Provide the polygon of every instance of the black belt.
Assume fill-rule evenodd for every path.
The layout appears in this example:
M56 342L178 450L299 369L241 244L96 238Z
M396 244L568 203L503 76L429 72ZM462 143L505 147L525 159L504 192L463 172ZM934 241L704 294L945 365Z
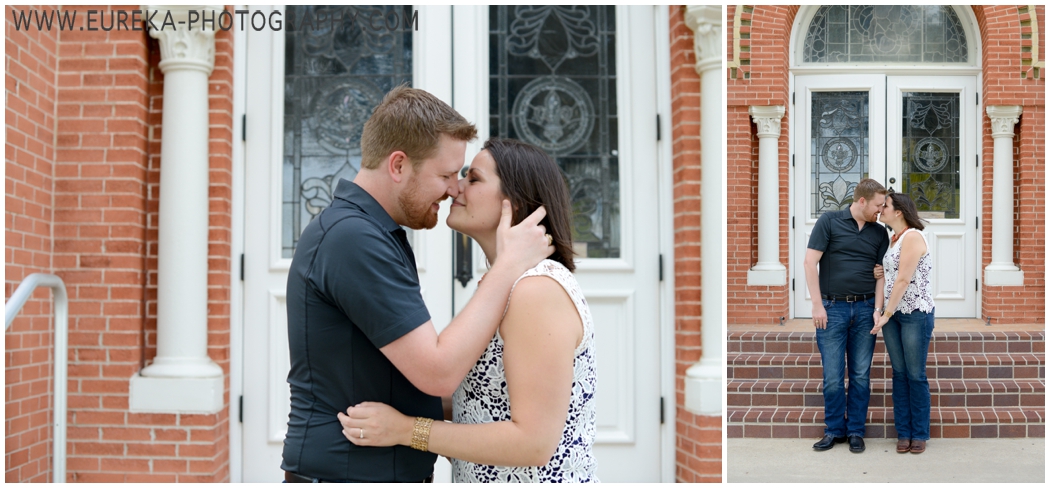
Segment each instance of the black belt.
M288 483L330 483L330 481L303 476L293 472L285 471L285 481ZM431 475L421 481L423 483L433 483L433 476Z
M875 292L870 294L860 295L841 295L835 296L822 294L821 297L826 300L837 301L854 302L867 300L875 297Z

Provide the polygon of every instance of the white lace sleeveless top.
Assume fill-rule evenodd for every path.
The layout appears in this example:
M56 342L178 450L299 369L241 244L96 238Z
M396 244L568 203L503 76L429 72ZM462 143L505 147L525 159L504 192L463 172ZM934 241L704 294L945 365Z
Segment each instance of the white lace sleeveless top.
M561 284L574 303L583 323L583 336L574 356L574 376L568 414L559 445L549 463L541 467L513 467L481 465L456 459L451 459L454 482L598 482L595 470L596 464L592 449L596 430L595 396L596 378L593 321L584 296L573 274L561 264L552 260L544 260L518 278L514 285L523 278L531 276L549 276ZM498 330L487 349L453 395L453 417L455 423L477 424L511 420L509 398L503 361L503 341Z
M930 314L934 308L931 280L932 272L932 260L929 244L924 233L914 228L908 228L885 255L883 259L883 264L885 280L884 288L885 298L888 303L899 271L902 246L903 240L908 233L915 231L921 236L926 244L927 250L920 259L902 298L895 311L907 314L917 309Z

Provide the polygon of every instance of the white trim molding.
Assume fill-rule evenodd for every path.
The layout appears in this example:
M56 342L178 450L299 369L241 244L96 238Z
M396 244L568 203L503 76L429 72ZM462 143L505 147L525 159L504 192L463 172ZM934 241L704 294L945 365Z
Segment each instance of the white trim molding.
M787 271L785 266L779 262L780 248L778 218L780 206L780 196L778 175L779 153L778 141L781 134L781 120L785 113L785 106L750 106L749 113L757 127L757 136L759 140L758 199L758 263L748 271L748 286L781 286L786 283Z
M183 27L192 10L222 12L223 6L149 6L148 11L159 11L158 19L170 15L176 23L169 29L167 24L151 30L150 35L159 41L162 59L158 65L165 77L162 122L160 196L158 223L158 269L157 354L152 363L130 379L129 409L134 412L195 413L216 413L223 407L224 372L207 354L208 225L209 221L209 165L208 150L209 128L208 79L214 66L215 48L214 27Z
M694 47L696 55L696 69L701 77L700 129L701 143L701 232L706 238L701 249L701 302L702 306L701 327L702 355L700 360L686 371L685 388L685 408L695 414L722 416L722 390L724 371L722 353L722 280L721 272L722 256L720 239L722 220L719 210L723 205L723 169L720 141L722 137L722 77L721 62L724 51L722 47L722 6L705 6L686 7L686 24L694 33Z
M1013 262L1014 214L1014 163L1012 151L1013 147L1014 129L1022 112L1022 106L988 106L986 110L991 123L992 136L994 143L993 155L992 236L992 261L985 269L985 284L989 286L1021 286L1025 283L1023 271Z

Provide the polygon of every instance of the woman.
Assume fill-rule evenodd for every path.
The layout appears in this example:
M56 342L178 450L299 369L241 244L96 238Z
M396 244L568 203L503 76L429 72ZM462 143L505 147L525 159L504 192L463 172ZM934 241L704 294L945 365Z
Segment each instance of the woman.
M904 194L892 193L887 196L885 209L881 213L881 221L893 229L892 246L883 259L885 278L884 292L887 302L882 316L871 332L876 335L881 328L892 368L892 396L895 427L898 434L897 452L919 454L925 451L926 443L930 437L930 396L926 368L928 349L934 326L934 304L931 285L932 261L925 236L921 231L924 226L911 199Z
M594 391L596 386L592 319L585 299L572 273L571 207L567 186L556 163L539 148L514 140L490 139L473 161L447 219L448 226L475 239L491 263L496 259L496 231L504 198L510 200L515 224L542 205L548 212L541 224L547 229L556 252L523 275L514 286L502 321L484 354L453 395L453 423L432 423L426 419L410 418L382 403L362 403L339 415L345 437L358 446L407 445L451 458L455 482L533 481L538 482L597 482L592 447L595 435Z

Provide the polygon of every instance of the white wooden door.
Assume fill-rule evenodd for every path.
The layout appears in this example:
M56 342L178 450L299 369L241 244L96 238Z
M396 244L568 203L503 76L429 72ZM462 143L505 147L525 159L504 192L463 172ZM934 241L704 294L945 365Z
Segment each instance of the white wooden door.
M296 136L287 135L284 127L286 98L305 96L294 90L285 77L286 44L284 32L249 30L247 37L246 123L245 144L245 211L243 409L241 480L247 482L275 482L284 478L280 466L290 403L287 376L289 368L285 291L290 259L288 243L293 230L287 226L291 213L284 208L284 188L292 174L286 170L285 159L295 156L288 147ZM419 30L412 33L412 65L403 67L412 73L413 86L425 89L449 103L451 94L450 7L418 7ZM422 293L436 327L443 328L451 318L450 262L451 234L444 222L449 208L443 206L436 229L410 232L410 240L416 255ZM325 205L319 181L304 180L300 184L303 200L318 199ZM319 101L341 89L355 89L360 96L364 87L348 83L317 86ZM348 167L335 167L330 174L351 179L356 172L353 168L353 157L347 156ZM374 106L383 93L365 93ZM239 402L234 398L231 402L235 410ZM236 409L230 419L237 420Z
M812 308L803 263L810 235L817 220L823 213L847 208L852 201L853 186L862 179L869 177L885 182L885 75L848 75L798 76L795 80L794 128L795 166L794 202L792 215L794 230L792 273L795 317L811 317Z
M878 74L796 76L795 132L793 277L795 317L810 317L811 305L802 264L811 229L822 212L839 209L835 201L853 201L851 184L870 176L894 191L909 194L928 223L925 231L930 243L935 273L932 282L938 317L977 317L978 259L977 183L979 172L977 157L978 119L975 76L889 76Z
M934 274L931 280L937 317L978 317L978 257L977 186L978 166L976 145L978 140L977 118L976 78L971 76L889 76L887 80L888 115L886 187L908 195L917 205L920 217L927 220L925 231L933 260Z
M657 482L661 480L660 376L658 283L659 273L657 174L655 166L658 157L655 127L656 112L654 8L650 7L615 7L615 59L615 111L620 125L614 130L618 145L609 152L617 159L611 171L618 172L616 201L604 201L600 204L618 206L618 215L609 226L619 247L617 257L587 257L587 243L580 243L576 274L590 307L596 328L596 357L598 369L596 454L598 477L605 482ZM513 12L480 7L454 7L455 108L469 119L478 121L480 143L468 149L467 160L472 158L488 135L498 135L498 114L490 113L499 102L501 95L490 91L499 87L499 68L489 61L513 63L512 56L499 52L500 46L489 43L505 28L528 43L529 37L514 29L518 24L508 17L501 26L491 26L489 20L514 16ZM476 288L477 280L487 269L483 253L473 242L471 278L465 285L453 282L455 310L461 310ZM550 12L541 33L556 39L562 26L552 20L558 12ZM588 197L579 186L570 183L575 203ZM544 13L537 7L528 12L534 20ZM510 135L529 140L527 136L509 129ZM532 93L527 87L519 92L519 99ZM506 100L507 106L523 106L515 100ZM559 91L563 85L552 84L547 89ZM594 100L600 100L599 93L591 93ZM462 69L458 66L474 66L478 69ZM573 34L586 35L585 29Z

